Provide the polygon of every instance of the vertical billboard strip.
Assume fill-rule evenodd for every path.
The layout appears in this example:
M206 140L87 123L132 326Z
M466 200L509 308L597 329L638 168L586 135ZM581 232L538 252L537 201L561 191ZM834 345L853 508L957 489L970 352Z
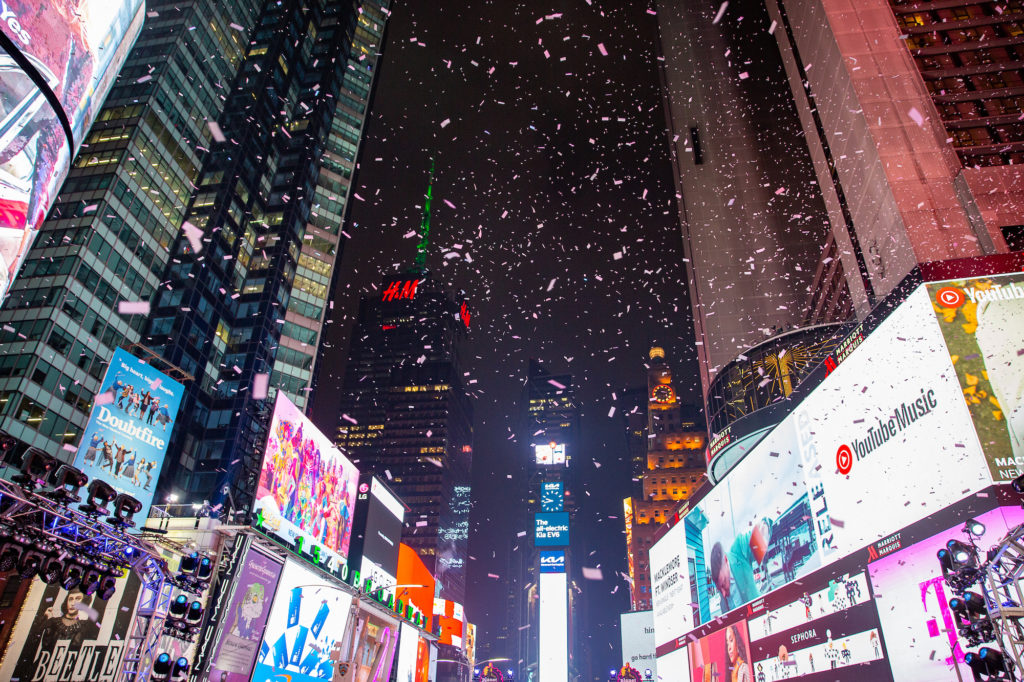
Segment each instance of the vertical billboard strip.
M144 505L136 518L147 519L167 448L184 391L184 387L122 348L117 348L114 353L102 382L75 458L75 465L91 479L103 479L119 492L131 495Z
M1020 356L1024 331L1024 274L1012 274L942 282L927 285L935 315L955 370L956 377L995 482L1010 482L1024 471L1024 362Z
M269 557L250 543L232 582L231 596L226 609L219 617L222 625L211 659L209 672L203 679L212 682L248 682L260 648L271 607L283 567L280 562Z
M353 598L348 592L336 585L325 581L318 573L297 561L287 560L283 569L264 632L252 678L253 682L279 681L285 678L294 682L311 682L322 679L334 679L336 661L331 658L332 652L342 644L351 611Z
M542 573L539 577L539 676L540 682L568 682L568 598L567 575L563 573Z
M359 474L357 468L302 413L283 393L279 392L272 417L266 450L262 464L254 511L257 529L276 535L286 543L325 558L334 558L340 568L349 553Z
M106 602L95 595L84 595L79 589L69 592L56 585L49 585L37 580L31 586L13 630L9 645L0 662L0 679L45 682L68 682L81 680L91 682L120 682L120 666L142 583L132 572L127 577L117 580L115 594Z
M628 663L642 674L645 679L658 680L656 660L656 650L654 630L653 611L638 611L620 614L620 628L622 652L622 663Z

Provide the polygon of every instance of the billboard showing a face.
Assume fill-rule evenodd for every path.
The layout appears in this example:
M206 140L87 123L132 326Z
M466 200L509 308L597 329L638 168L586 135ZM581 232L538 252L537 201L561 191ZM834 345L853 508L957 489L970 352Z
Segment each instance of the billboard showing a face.
M119 347L113 355L102 382L75 458L75 465L92 479L101 479L112 485L116 491L128 494L142 502L143 506L136 518L144 520L148 514L184 390L183 386Z
M69 592L56 585L48 585L36 580L29 591L0 664L0 680L56 680L87 679L91 682L115 682L121 679L120 664L141 585L133 573L117 580L117 588L112 598L105 601L94 595L88 596L77 590ZM88 653L89 671L81 670L83 652ZM64 670L72 670L71 674L61 675Z
M715 680L729 680L733 682L754 682L755 678L751 664L749 640L745 621L739 621L689 644L689 661L690 681L695 682L707 682Z
M539 678L548 682L566 682L568 678L568 596L567 575L563 573L542 573L539 577Z
M334 678L335 662L330 655L344 636L353 597L337 586L322 579L319 574L296 561L288 560L284 566L267 622L258 659L252 678L253 682L278 681L283 676L295 682L308 682Z
M534 445L536 463L539 465L564 465L566 462L566 453L565 444L552 442L551 443Z
M214 651L209 672L204 679L214 682L248 682L258 653L274 596L283 566L249 545L242 559L232 587L232 593Z
M355 466L321 433L283 393L279 392L273 414L254 507L261 530L275 534L288 543L295 543L299 538L306 552L315 547L342 563L348 554L359 473Z
M694 556L700 624L730 611L948 505L989 484L990 477L945 346L934 320L927 292L922 286L888 318L686 516L687 542Z
M1024 471L1024 365L1019 354L1024 336L1024 273L927 284L935 315L952 359L957 379L990 468L995 482L1010 482Z

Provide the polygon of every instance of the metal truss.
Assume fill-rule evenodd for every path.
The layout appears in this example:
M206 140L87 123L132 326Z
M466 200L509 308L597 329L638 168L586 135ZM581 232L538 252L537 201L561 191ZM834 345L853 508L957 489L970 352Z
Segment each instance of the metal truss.
M1001 645L1004 656L1012 661L1013 665L1009 672L1014 680L1019 680L1024 669L1024 599L1024 524L1011 530L997 546L990 551L985 578L989 616Z

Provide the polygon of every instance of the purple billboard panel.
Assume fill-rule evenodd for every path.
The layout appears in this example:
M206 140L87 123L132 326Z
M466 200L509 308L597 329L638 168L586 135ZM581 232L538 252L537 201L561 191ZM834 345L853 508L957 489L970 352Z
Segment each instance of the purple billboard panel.
M967 644L959 639L949 601L955 594L944 582L936 553L950 539L965 540L961 522L932 536L883 557L869 564L869 572L893 677L901 682L934 682L942 680L973 679L972 673L963 662ZM985 548L998 542L1010 528L1024 521L1024 511L1016 507L1002 507L973 517L985 525L985 533L976 542L979 547Z
M276 588L283 566L250 546L247 550L233 585L233 593L224 616L224 623L214 650L209 671L204 679L214 682L248 682L257 657Z

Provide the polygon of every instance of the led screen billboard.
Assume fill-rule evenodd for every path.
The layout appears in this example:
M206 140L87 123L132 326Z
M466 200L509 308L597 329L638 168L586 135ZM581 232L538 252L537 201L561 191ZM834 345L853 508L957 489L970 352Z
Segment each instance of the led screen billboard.
M684 517L689 555L693 560L699 624L735 609L987 485L991 481L945 345L934 320L927 292L921 286L892 314L717 485Z
M463 605L449 600L435 598L433 605L433 630L438 633L438 643L458 647L462 646L464 631L464 621L465 617Z
M0 120L0 253L4 260L2 267L8 279L12 277L31 242L31 236L49 208L74 156L141 28L144 14L143 0L55 0L47 2L28 0L4 0L0 28L59 103L68 121L73 139L69 140L54 109L33 80L12 55L0 50L0 97L4 112ZM2 282L1 295L9 282Z
M694 627L694 599L690 592L690 564L687 555L686 530L683 523L677 523L656 543L650 547L648 554L651 580L652 618L656 633L656 646L676 641ZM662 666L663 671L670 669Z
M564 507L564 486L562 481L547 481L542 483L541 494L541 511L546 513L563 511Z
M1021 341L1024 337L1024 274L1012 274L927 284L935 315L950 354L964 400L969 410L995 482L1011 482L1024 471L1024 364L1020 357Z
M564 465L566 462L566 449L565 444L552 442L545 444L534 444L536 463L539 465Z
M540 573L566 573L566 555L564 551L560 550L541 550L539 553Z
M399 546L403 527L405 508L402 502L382 483L376 477L364 475L360 480L356 506L352 543L353 557L358 556L360 575L371 579L375 585L390 586L398 584L397 574L399 557ZM386 587L386 594L394 594L393 588Z
M76 455L74 464L92 479L104 479L116 490L138 499L143 505L136 518L143 521L147 517L185 387L119 347L114 353L103 379Z
M396 682L417 682L417 662L419 638L419 632L412 626L403 622L400 626L399 640L395 664Z
M568 594L567 575L563 573L542 573L539 578L539 679L545 682L568 682Z
M968 644L959 638L953 615L949 606L949 599L957 595L944 582L936 553L949 539L967 540L962 532L963 520L959 520L956 524L895 552L889 553L870 563L868 568L893 678L902 682L928 682L959 679L953 663L959 667L960 679L973 679L973 675L962 661ZM982 550L999 542L1009 529L1024 522L1024 512L1018 507L1002 507L973 517L985 525L985 533L974 541Z
M690 643L689 648L689 679L693 682L708 682L716 680L729 680L733 682L755 682L750 655L750 645L745 621L739 621Z
M304 551L319 550L320 554L336 558L340 566L348 555L359 476L358 470L302 413L283 393L278 392L273 414L254 507L259 529L277 536L288 544L301 543Z
M569 512L557 512L555 513L535 513L535 546L565 546L569 544Z
M214 682L249 682L254 666L283 566L278 562L249 545L246 549L233 580L226 612L221 617L222 623L213 652L209 671L200 679Z
M47 585L38 580L33 583L25 599L0 663L0 680L30 680L62 682L87 679L91 682L117 682L122 679L120 665L142 582L133 573L116 581L116 591L109 600L100 599L98 594L86 595L77 590L69 592L56 585ZM88 671L81 668L87 659ZM70 669L71 674L60 674Z
M656 662L653 611L638 611L620 614L620 627L622 662L629 664L643 675L645 679L658 680Z
M320 574L296 561L288 560L284 566L267 622L252 680L256 682L278 681L283 677L295 682L312 682L319 679L333 679L335 671L335 662L330 656L336 645L340 645L345 634L353 597L337 585L325 581Z

